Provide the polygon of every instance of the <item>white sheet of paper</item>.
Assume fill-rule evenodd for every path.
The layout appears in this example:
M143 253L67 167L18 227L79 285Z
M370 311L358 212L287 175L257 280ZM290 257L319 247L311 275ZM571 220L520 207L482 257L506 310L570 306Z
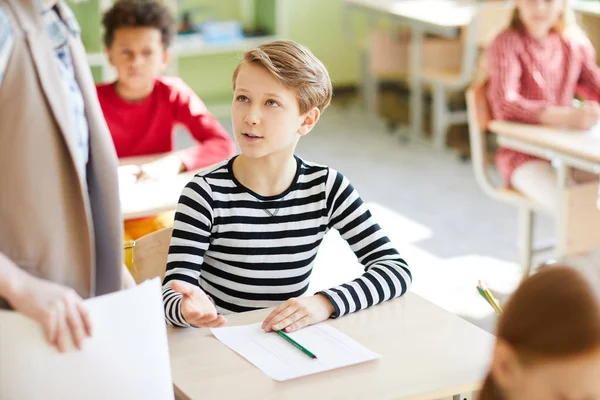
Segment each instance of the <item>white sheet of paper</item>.
M349 337L327 324L323 323L306 327L298 331L287 334L318 357L314 360L274 332L266 333L261 327L261 323L242 326L218 328L210 329L215 337L261 370L270 377L278 381L283 381L320 372L373 360L382 357Z
M20 314L9 311L0 311L0 399L13 400L29 399L33 400L42 399L52 400L77 399L97 400L174 399L165 321L159 279L153 279L131 289L91 299L85 301L92 320L92 337L85 340L81 352L74 349L62 354L47 344L41 326Z

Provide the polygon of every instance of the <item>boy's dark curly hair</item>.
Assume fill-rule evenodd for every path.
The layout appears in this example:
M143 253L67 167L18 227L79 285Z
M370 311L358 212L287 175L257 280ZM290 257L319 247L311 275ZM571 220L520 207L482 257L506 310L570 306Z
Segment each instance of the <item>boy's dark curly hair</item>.
M105 29L104 38L104 44L109 49L114 39L114 33L118 28L125 27L149 27L158 29L161 33L163 45L168 48L172 40L175 33L175 27L176 21L167 7L156 0L118 0L104 15L102 21Z

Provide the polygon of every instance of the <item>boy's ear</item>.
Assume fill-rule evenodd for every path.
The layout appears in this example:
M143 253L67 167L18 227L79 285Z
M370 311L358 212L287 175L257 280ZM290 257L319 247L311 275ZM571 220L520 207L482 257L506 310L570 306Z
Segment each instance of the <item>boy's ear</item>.
M110 65L113 66L114 66L114 64L112 58L112 51L110 47L106 47L105 50L105 54Z
M304 115L304 119L301 125L298 130L298 133L302 136L306 135L311 131L318 121L320 117L320 110L316 107L314 107Z
M163 58L162 62L163 64L163 68L166 68L170 60L171 56L170 50L166 49L163 51Z

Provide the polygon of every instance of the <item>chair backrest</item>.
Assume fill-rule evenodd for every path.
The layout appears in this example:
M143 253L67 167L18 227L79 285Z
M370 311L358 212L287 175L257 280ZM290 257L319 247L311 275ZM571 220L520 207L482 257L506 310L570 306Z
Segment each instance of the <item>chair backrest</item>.
M471 22L467 28L462 30L463 51L462 58L461 76L460 80L469 83L475 74L480 72L478 70L486 50L497 35L508 26L513 12L513 5L505 0L488 0L486 1L478 1L474 7L474 13Z
M477 9L476 18L476 28L475 26L477 44L480 49L484 49L488 48L492 41L498 34L509 26L514 7L511 3L504 0L497 0L495 1L487 1L480 3Z
M135 241L135 246L133 249L133 261L132 274L135 281L138 284L148 279L158 277L162 280L165 274L167 260L172 231L172 228L165 228L147 235Z
M484 192L493 199L519 206L540 210L539 205L533 202L519 192L504 185L497 185L491 177L489 168L490 162L487 149L487 138L489 125L492 120L492 116L490 106L487 97L487 81L480 81L475 83L467 89L466 94L468 125L472 164L477 183Z
M491 112L487 96L487 80L486 82L476 83L469 88L466 93L468 124L471 154L472 163L476 179L478 183L484 192L493 197L497 196L497 187L494 183L489 174L488 167L489 162L488 157L486 136L489 123L492 119Z

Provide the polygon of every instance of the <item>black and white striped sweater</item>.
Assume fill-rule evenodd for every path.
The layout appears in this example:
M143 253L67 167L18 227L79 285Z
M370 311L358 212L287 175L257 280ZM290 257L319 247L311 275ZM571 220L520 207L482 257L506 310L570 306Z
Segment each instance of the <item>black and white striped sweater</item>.
M307 162L297 158L297 170L293 183L283 194L270 197L261 196L246 188L235 179L232 170L233 159L196 175L184 189L178 204L163 286L163 298L166 318L169 323L178 326L189 326L180 313L181 295L170 289L170 280L181 280L199 286L213 298L219 313L241 312L274 306L290 298L300 296L307 290L315 258L324 235L330 229L337 229L365 268L363 275L348 283L319 292L331 301L335 309L333 317L338 317L404 294L413 280L410 270L372 216L355 189L343 175L330 168Z

